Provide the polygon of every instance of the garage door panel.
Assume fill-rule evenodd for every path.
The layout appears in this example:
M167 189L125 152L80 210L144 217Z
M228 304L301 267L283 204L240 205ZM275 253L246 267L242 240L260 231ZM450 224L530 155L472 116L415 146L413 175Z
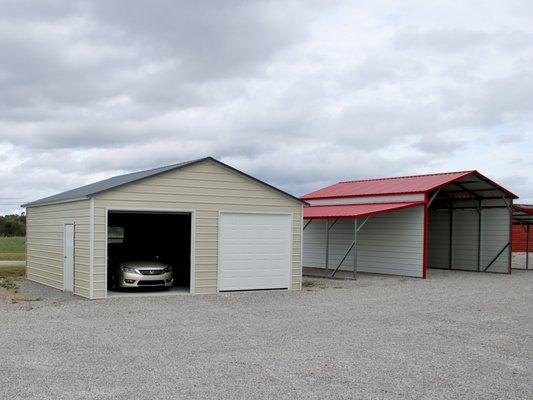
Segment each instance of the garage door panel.
M291 215L231 213L221 213L219 223L219 290L245 290L279 288L286 288L290 287L291 247Z

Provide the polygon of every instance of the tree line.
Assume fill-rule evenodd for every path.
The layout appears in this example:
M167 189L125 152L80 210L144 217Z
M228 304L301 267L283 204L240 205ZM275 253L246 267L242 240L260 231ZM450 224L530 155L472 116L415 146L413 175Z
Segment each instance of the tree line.
M25 214L19 215L14 214L10 215L0 215L0 236L26 236L26 218Z

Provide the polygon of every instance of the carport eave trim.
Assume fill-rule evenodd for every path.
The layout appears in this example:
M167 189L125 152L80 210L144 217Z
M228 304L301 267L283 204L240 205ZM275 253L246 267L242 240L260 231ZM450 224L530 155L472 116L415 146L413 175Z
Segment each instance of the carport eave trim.
M303 217L304 220L325 219L356 219L363 218L368 216L375 215L390 213L406 209L407 208L411 208L419 206L423 206L426 204L426 200L422 201L417 201L410 204L391 209L380 211L375 211L362 214L355 216L337 216L333 215L324 217ZM311 206L314 207L322 207L320 206ZM380 204L379 202L375 204Z
M105 294L104 298L108 298L107 280L108 270L108 261L107 263L108 255L108 220L109 212L118 211L129 211L163 213L187 213L191 215L190 244L190 275L189 294L194 295L196 294L195 278L196 273L195 262L195 248L196 240L195 236L196 232L196 209L178 209L166 208L134 207L106 206L105 209L105 253L104 283L105 289Z
M63 204L67 203L74 202L89 200L93 197L91 196L80 196L82 197L78 197L70 199L53 201L40 203L33 202L22 204L21 207L25 208L36 207L52 205L59 204Z

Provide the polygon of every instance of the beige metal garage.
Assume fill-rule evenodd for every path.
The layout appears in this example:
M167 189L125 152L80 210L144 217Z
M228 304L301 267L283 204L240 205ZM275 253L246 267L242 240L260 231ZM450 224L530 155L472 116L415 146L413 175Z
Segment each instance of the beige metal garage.
M110 270L114 257L126 256L129 251L141 257L145 247L155 254L162 255L181 268L179 272L182 281L191 294L210 294L225 290L288 289L299 290L301 286L302 201L284 192L210 157L115 177L26 204L27 212L27 279L93 299L108 297Z

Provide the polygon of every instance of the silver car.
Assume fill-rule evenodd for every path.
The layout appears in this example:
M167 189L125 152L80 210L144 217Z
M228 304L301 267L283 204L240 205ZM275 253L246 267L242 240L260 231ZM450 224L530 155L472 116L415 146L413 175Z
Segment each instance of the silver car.
M170 288L173 284L173 274L171 266L157 261L129 261L127 262L121 262L115 267L112 279L112 284L113 288L130 288L151 287Z

